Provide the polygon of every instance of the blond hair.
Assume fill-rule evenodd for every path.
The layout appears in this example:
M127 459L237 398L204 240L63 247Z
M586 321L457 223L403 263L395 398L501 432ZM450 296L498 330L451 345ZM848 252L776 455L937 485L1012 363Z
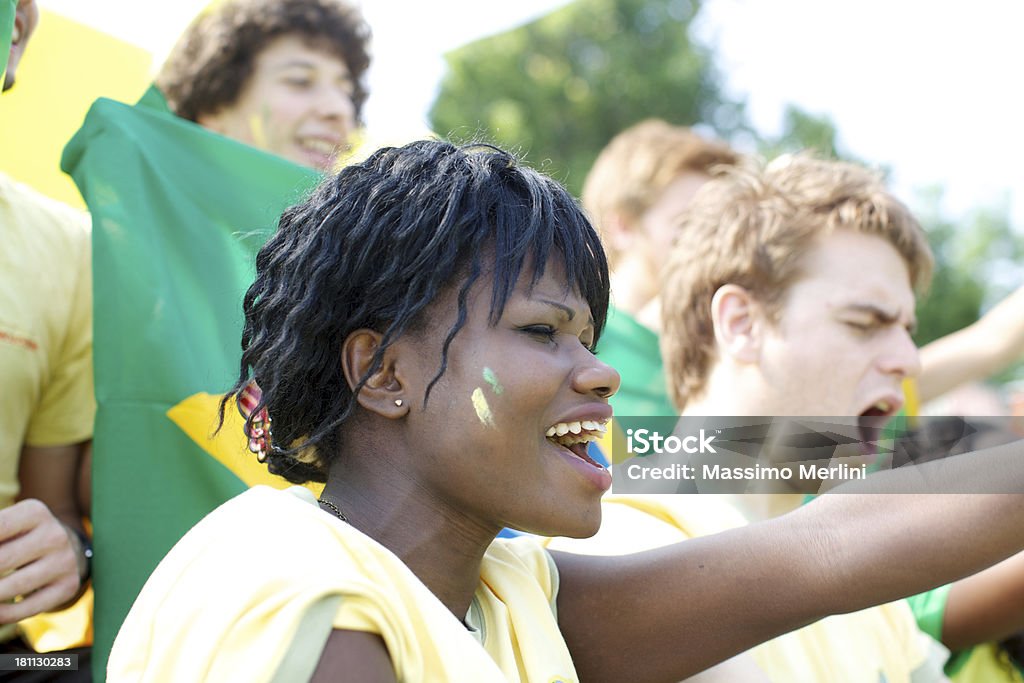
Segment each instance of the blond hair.
M582 202L591 219L600 231L616 213L630 223L640 218L657 200L666 187L686 171L711 174L716 167L734 165L740 157L725 144L703 138L686 127L672 125L662 120L647 119L621 132L609 142L599 155L585 180L582 195ZM617 255L609 249L609 260L613 262Z
M711 300L718 288L730 283L744 287L765 306L770 316L776 316L784 294L799 275L803 256L821 236L842 229L880 237L891 243L907 264L912 284L919 289L928 285L934 263L924 231L906 206L887 191L879 174L857 165L799 155L781 158L767 167L754 161L728 170L702 188L681 218L679 235L666 264L663 296L661 345L672 402L680 409L703 393L716 355L716 342L711 313Z

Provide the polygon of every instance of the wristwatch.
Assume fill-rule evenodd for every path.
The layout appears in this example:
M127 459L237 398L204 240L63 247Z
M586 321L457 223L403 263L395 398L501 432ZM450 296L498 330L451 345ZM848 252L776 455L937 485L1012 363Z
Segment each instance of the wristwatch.
M82 555L85 560L85 573L81 576L80 581L83 586L91 577L92 565L92 561L94 553L90 538L81 530L73 527L68 527L78 539L80 546Z

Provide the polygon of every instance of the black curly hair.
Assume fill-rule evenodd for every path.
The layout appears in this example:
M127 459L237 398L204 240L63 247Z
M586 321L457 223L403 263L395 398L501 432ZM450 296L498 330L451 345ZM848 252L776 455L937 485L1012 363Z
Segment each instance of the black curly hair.
M368 49L370 30L356 6L346 0L227 0L202 12L182 34L155 79L155 83L165 96L171 109L179 116L192 121L235 103L252 74L257 56L274 38L296 35L313 47L324 49L343 60L353 82L352 101L357 121L361 121L362 106L368 94L364 79L370 60Z
M458 286L457 319L444 339L438 371L426 390L424 400L446 370L449 345L466 321L468 292L483 272L493 279L489 322L496 324L524 268L531 268L533 285L542 277L549 258L562 259L568 282L588 303L595 322L595 344L605 323L609 293L608 265L598 236L572 196L555 181L519 163L513 155L489 145L456 146L442 141L419 141L400 148L383 148L364 161L327 178L306 201L285 211L274 234L256 257L256 278L244 299L245 320L239 378L220 409L255 379L263 394L252 415L266 407L273 425L273 441L266 459L271 472L296 483L326 480L327 467L340 446L339 427L354 412L356 394L381 364L385 350L400 336L415 329L423 312L447 287ZM383 336L370 368L353 390L348 386L338 355L347 335L360 328L374 329ZM245 425L247 437L253 424L251 415Z

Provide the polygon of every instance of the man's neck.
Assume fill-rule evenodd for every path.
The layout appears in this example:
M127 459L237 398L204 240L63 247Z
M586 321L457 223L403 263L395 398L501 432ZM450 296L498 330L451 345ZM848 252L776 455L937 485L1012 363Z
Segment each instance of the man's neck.
M722 366L715 366L710 373L706 391L698 398L688 401L682 413L683 417L698 417L719 416L724 417L763 416L772 414L772 409L756 401L758 393ZM750 521L757 521L781 515L799 507L804 495L797 493L775 493L769 494L745 493L741 494L727 494L729 501Z
M617 263L614 271L611 275L611 283L612 299L616 309L637 318L648 304L652 302L658 295L658 287L656 279L649 269L642 265L638 258L624 258L621 262Z

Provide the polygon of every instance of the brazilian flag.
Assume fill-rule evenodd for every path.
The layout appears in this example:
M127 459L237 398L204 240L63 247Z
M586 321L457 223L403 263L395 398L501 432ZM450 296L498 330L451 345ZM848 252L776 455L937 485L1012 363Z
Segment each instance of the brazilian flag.
M175 542L208 512L254 483L288 484L256 463L241 434L241 419L232 408L223 430L214 436L218 398L233 383L239 367L243 294L253 278L255 253L274 229L281 211L305 197L319 179L308 169L218 135L172 115L159 92L152 88L135 107L102 98L92 105L83 125L64 150L61 167L74 179L93 217L94 342L95 382L98 408L94 437L93 495L95 614L95 676L102 681L107 657L118 628L150 573ZM5 11L12 0L0 0Z

